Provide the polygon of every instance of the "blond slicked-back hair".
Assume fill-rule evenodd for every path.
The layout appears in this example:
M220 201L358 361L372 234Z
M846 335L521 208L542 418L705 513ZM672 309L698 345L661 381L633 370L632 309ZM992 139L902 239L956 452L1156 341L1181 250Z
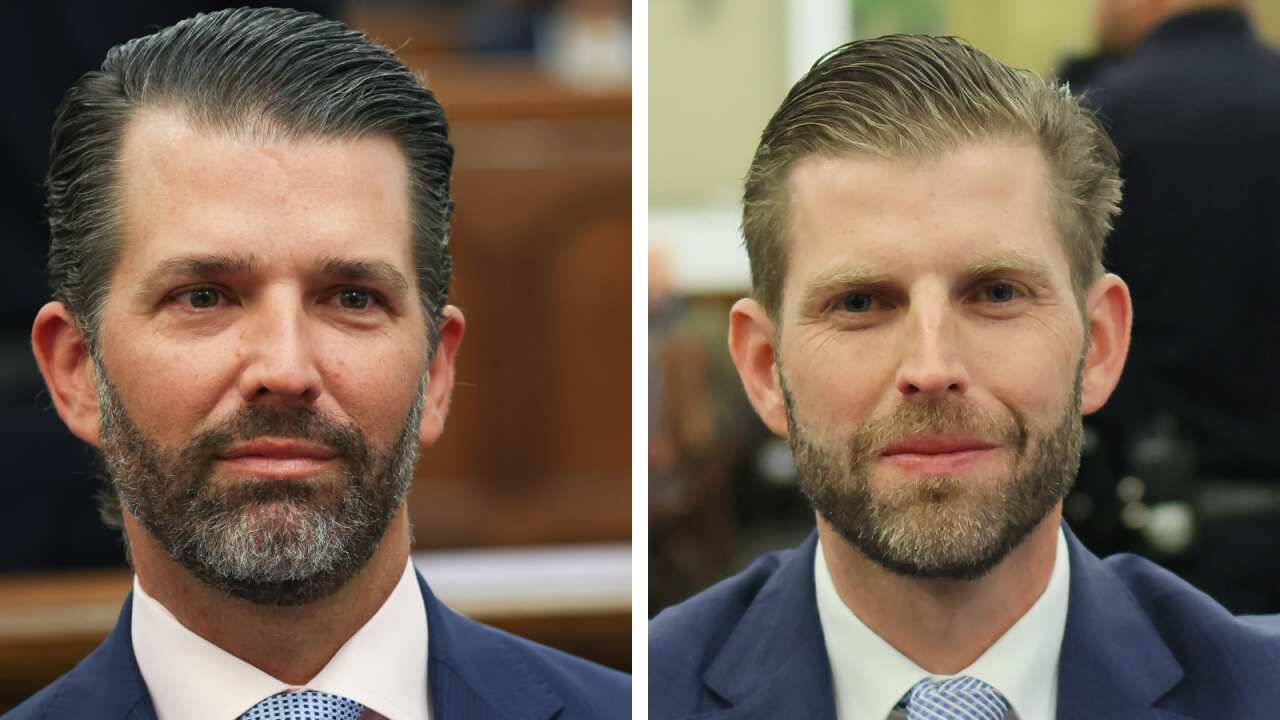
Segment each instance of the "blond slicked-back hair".
M1030 72L1013 70L957 38L910 35L894 35L846 44L828 53L793 87L764 130L745 182L742 229L751 265L753 295L776 321L781 319L782 286L787 267L788 191L790 173L797 161L812 155L835 157L861 154L880 158L914 160L938 156L967 143L997 140L1034 143L1041 151L1049 168L1054 222L1070 263L1073 288L1082 308L1085 290L1102 274L1103 245L1117 213L1121 194L1117 151L1097 121L1065 87L1046 82Z

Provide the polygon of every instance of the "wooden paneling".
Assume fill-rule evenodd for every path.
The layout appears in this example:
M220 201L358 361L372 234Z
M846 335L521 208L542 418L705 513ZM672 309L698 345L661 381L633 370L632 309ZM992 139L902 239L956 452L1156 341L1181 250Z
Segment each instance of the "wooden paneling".
M583 94L559 85L524 65L453 66L437 64L424 69L449 115L456 152L454 191L456 207L452 243L456 271L451 297L468 319L450 418L442 442L425 450L410 500L418 548L627 540L630 534L630 99L625 93Z

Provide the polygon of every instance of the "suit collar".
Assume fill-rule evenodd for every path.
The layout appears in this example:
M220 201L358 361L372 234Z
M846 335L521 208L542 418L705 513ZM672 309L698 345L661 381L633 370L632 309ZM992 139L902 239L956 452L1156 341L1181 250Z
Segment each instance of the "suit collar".
M1174 720L1186 717L1154 705L1182 680L1184 671L1125 584L1080 542L1064 523L1071 571L1068 612L1059 669L1058 720L1131 720L1135 718ZM830 670L817 613L813 574L816 534L785 558L760 591L702 677L704 685L732 707L708 718L797 717L833 720L835 716Z
M103 643L83 661L63 680L64 686L51 703L45 717L94 717L124 720L156 720L155 711L137 663L132 644L132 592L126 599L116 626Z
M429 679L433 717L451 720L458 718L493 720L546 720L560 710L563 704L507 635L472 621L452 611L436 598L419 573L417 577L427 609L429 644Z
M1071 584L1067 622L1060 663L1058 720L1129 720L1133 718L1179 718L1184 717L1153 706L1183 679L1183 669L1126 585L1100 560L1085 548L1064 524L1071 565Z
M818 720L834 720L835 714L830 669L817 612L813 574L816 532L796 551L792 552L766 582L704 674L703 681L710 690L733 705L719 718L800 717Z
M433 717L454 720L548 720L563 705L508 636L464 618L448 609L433 594L420 574L415 573L427 609L429 660L428 678ZM104 642L64 679L60 691L49 707L48 717L91 717L115 720L156 720L156 715L133 651L131 622L133 597L131 593L126 599L115 628Z

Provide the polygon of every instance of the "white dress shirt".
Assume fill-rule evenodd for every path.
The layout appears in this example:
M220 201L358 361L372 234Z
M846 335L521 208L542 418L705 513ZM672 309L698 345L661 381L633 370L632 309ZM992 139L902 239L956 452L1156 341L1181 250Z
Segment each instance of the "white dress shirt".
M411 561L385 603L338 651L328 664L303 687L284 683L213 644L186 628L162 605L143 590L135 575L132 614L132 641L136 658L159 720L234 720L265 698L284 691L308 689L347 697L366 706L361 720L382 717L392 720L429 720L427 669L428 647L425 606Z
M894 707L918 680L947 678L925 671L868 628L841 600L836 590L819 541L815 561L816 598L819 617L832 670L837 720L897 720L907 715ZM1059 528L1053 571L1045 590L1028 611L980 657L957 675L976 677L999 691L1012 706L1011 720L1055 720L1059 662L1067 614L1070 576L1066 538Z

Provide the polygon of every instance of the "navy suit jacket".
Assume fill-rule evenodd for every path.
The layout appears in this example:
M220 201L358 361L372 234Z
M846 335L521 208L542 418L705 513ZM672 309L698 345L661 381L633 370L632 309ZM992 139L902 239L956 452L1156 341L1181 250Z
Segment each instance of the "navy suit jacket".
M455 613L434 597L421 574L417 575L428 617L429 690L433 717L448 720L582 720L630 718L630 677L483 625ZM89 719L98 720L155 720L156 715L133 651L131 631L131 594L124 605L117 625L106 641L71 671L6 715L3 720Z
M1137 556L1120 555L1099 561L1067 530L1071 574L1068 613L1059 669L1058 720L1280 719L1280 617L1236 617L1174 575ZM744 572L657 616L650 624L650 719L744 720L748 718L836 719L831 674L816 605L814 583L815 535L797 549L764 555Z

